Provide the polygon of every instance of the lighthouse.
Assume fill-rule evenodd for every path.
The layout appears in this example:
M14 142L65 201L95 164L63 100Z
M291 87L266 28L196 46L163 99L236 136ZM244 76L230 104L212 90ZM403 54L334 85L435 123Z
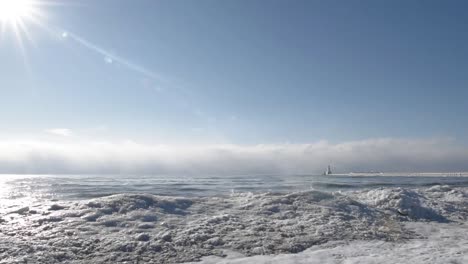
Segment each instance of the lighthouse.
M332 166L328 165L327 170L322 174L325 175L331 175L332 174L331 167Z

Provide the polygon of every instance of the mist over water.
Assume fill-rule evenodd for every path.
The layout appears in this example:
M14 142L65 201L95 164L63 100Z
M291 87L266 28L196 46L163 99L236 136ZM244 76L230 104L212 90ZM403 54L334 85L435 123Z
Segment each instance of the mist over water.
M97 175L214 175L219 176L242 175L278 175L284 177L290 175L320 173L328 163L338 168L333 172L378 171L392 172L397 171L402 172L429 171L434 172L467 171L468 150L455 141L439 139L406 139L378 138L374 139L336 143L325 141L300 144L260 144L250 145L228 144L151 144L130 141L118 142L61 139L61 141L35 140L0 140L0 174ZM72 133L67 130L55 129L55 133Z

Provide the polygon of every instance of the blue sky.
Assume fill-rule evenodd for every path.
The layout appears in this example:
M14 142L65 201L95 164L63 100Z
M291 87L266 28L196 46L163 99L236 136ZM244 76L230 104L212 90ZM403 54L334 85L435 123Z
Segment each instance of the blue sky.
M325 140L334 143L365 140L375 138L430 139L455 139L458 145L467 143L468 89L468 21L466 1L241 1L162 1L146 0L132 1L116 0L84 1L55 1L53 5L40 6L42 27L25 21L28 34L22 34L24 51L8 26L0 39L0 106L0 134L4 138L26 139L41 138L48 134L104 139L165 143L278 144L282 143L303 144Z

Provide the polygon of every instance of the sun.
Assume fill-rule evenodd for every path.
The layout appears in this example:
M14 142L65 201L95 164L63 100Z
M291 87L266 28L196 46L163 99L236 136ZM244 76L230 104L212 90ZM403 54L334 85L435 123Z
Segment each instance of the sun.
M41 26L43 25L42 21L44 16L41 10L41 6L44 5L44 0L0 0L0 45L4 40L5 33L12 32L16 38L17 42L23 53L24 56L26 52L23 37L32 42L31 33L29 29L32 24Z
M0 0L0 47L6 42L5 33L12 32L21 51L24 60L27 65L27 55L26 46L23 37L34 44L30 30L30 26L35 25L43 26L44 15L41 8L45 0Z
M0 0L0 23L5 24L16 25L23 22L24 20L32 18L36 12L36 5L35 1L31 0Z

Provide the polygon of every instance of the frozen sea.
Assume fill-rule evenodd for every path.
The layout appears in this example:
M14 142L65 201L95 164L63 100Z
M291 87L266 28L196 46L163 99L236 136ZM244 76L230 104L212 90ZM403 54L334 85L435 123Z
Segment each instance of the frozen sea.
M392 174L388 175L250 175L216 176L120 175L0 175L0 263L468 263L468 177L464 174Z

